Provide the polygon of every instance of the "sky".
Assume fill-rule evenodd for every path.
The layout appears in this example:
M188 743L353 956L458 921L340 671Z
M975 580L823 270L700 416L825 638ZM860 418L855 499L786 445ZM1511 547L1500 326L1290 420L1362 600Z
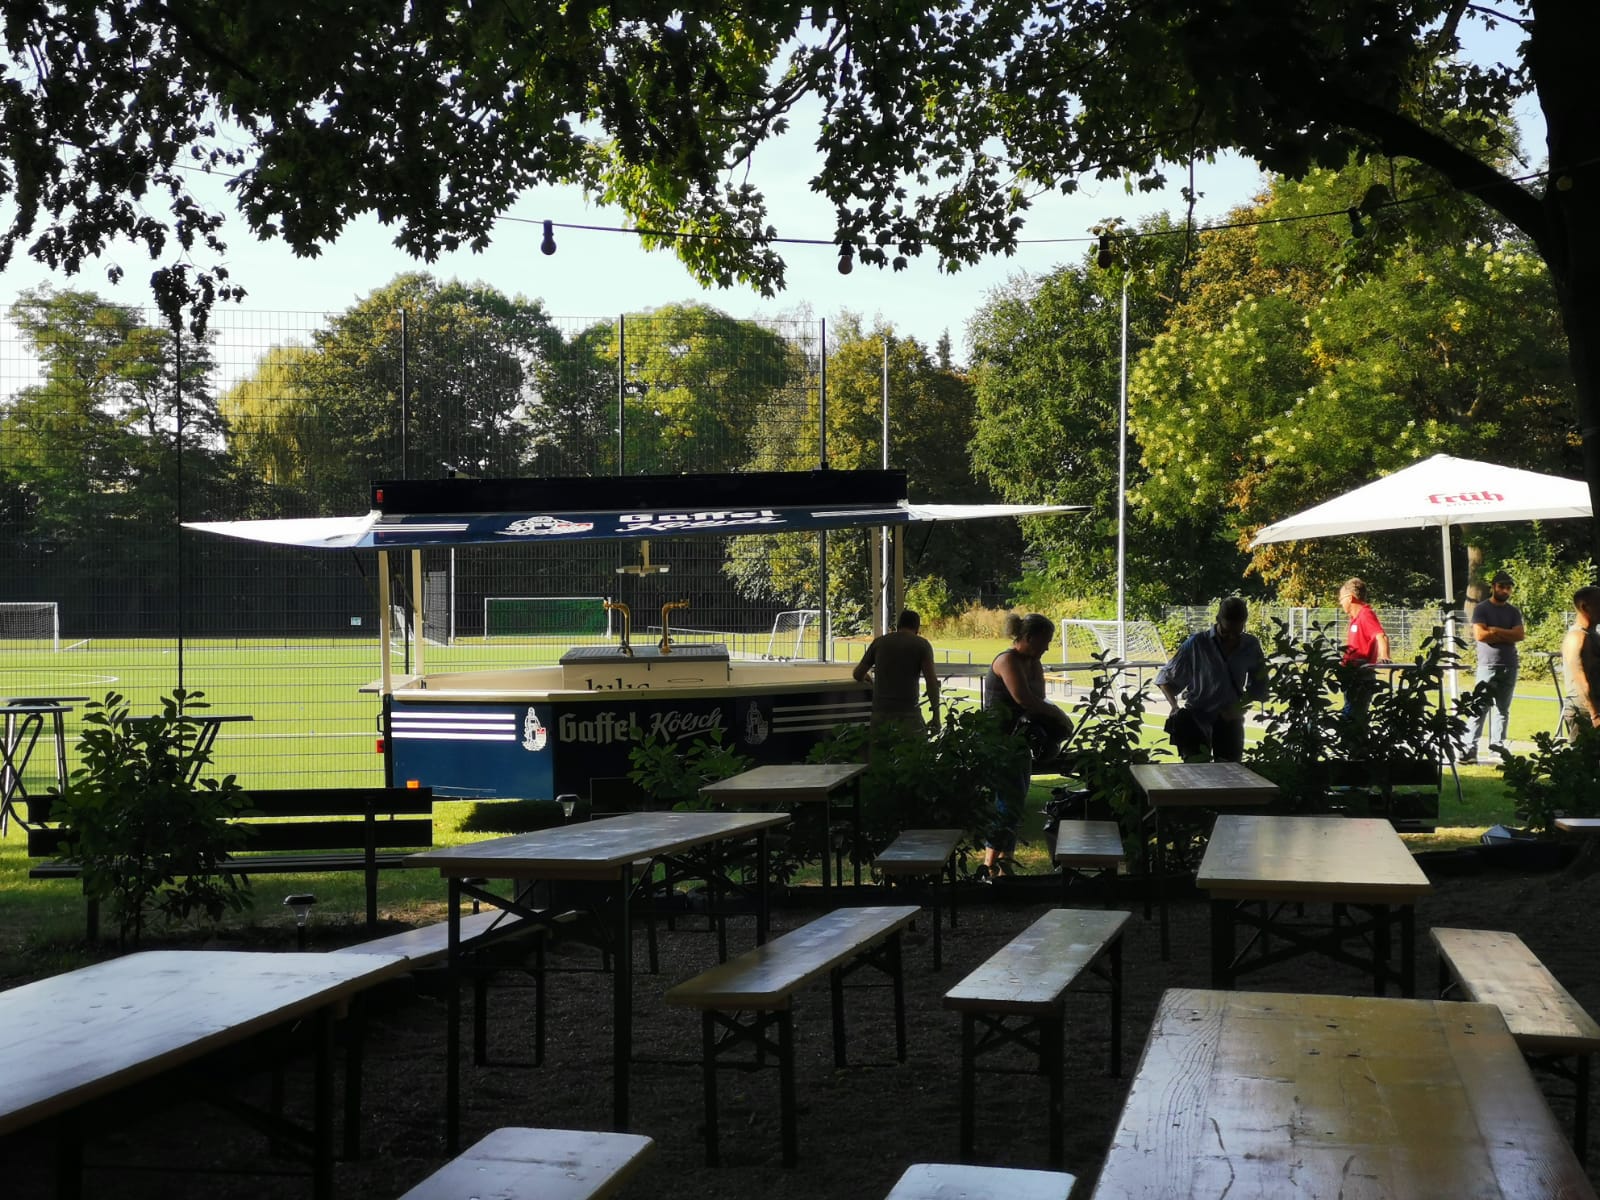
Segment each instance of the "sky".
M620 227L627 224L620 211L588 204L577 187L544 188L527 193L498 226L488 252L451 254L429 264L411 259L392 244L393 233L371 218L354 223L317 258L298 259L280 242L258 242L236 218L225 231L231 280L248 290L240 312L340 312L405 271L426 270L443 280L486 283L506 294L541 300L551 317L593 320L680 302L704 302L739 318L790 317L803 307L810 316L832 320L843 312L887 320L900 335L917 337L929 349L948 331L958 360L963 360L967 323L989 294L1018 273L1039 275L1081 257L1092 240L1091 225L1116 216L1131 224L1155 212L1184 213L1178 188L1187 174L1181 166L1169 172L1173 184L1164 192L1129 194L1119 181L1082 180L1077 194L1040 198L1026 218L1025 243L1013 257L995 257L952 274L941 273L933 257L914 258L904 272L858 265L848 277L837 273L837 253L830 245L781 247L788 265L786 289L769 299L749 288L702 289L669 250L644 251L633 234L556 229L557 253L541 255L542 222ZM807 181L819 159L798 127L777 143L758 151L751 180L768 195L772 225L781 237L831 239L834 229L829 205L810 191ZM88 289L122 304L151 305L143 252L124 245L72 278L57 275L20 256L0 277L0 308L23 289L41 284ZM1231 207L1249 202L1265 181L1255 164L1234 155L1196 166L1197 225L1222 219ZM1527 144L1541 153L1544 138L1531 102L1521 114ZM219 183L201 180L195 190L228 207ZM105 280L105 261L117 261L127 273L115 287ZM1503 45L1476 48L1505 53Z
M1093 239L1089 227L1112 216L1134 221L1164 209L1181 215L1180 171L1167 192L1127 195L1119 181L1088 182L1077 195L1043 197L1032 209L1022 236L1044 242L1022 246L1013 257L994 257L953 274L941 272L931 255L913 260L900 272L858 264L848 277L837 273L837 251L829 245L780 247L787 264L786 289L767 299L751 288L703 289L669 250L645 251L634 234L558 228L563 224L626 226L621 210L589 204L576 186L530 191L497 225L492 248L481 254L461 251L424 264L392 246L393 233L371 218L355 222L317 258L298 259L281 241L258 242L237 219L224 232L230 276L249 293L240 310L282 312L341 311L404 271L426 270L442 279L484 282L505 293L541 300L551 316L595 319L686 301L706 303L738 317L778 317L806 305L812 316L832 319L842 311L888 320L900 334L916 337L931 349L947 329L960 357L967 322L989 292L1017 273L1041 274L1082 255ZM831 238L832 208L805 185L816 159L802 142L764 150L754 177L770 198L772 227L783 237ZM0 298L40 284L80 287L124 304L150 305L144 253L126 244L110 256L127 271L121 285L108 284L101 261L70 281L28 261L17 261L0 278ZM1196 167L1200 224L1250 200L1263 178L1253 163L1232 157ZM539 252L544 218L557 222L555 255ZM211 181L199 180L217 196L226 200Z

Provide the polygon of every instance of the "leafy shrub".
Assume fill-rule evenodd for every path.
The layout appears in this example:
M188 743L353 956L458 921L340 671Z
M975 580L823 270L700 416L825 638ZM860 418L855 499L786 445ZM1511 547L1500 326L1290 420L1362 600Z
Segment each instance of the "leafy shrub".
M1027 751L1020 738L1002 732L996 714L956 699L948 705L940 733L927 737L892 723L871 731L867 726L838 726L807 755L810 762L869 762L861 781L863 854L870 860L906 828L960 828L978 845L993 830L999 817L992 797L996 783L1016 774Z
M1137 839L1142 802L1137 798L1127 767L1152 761L1152 751L1143 744L1143 720L1148 694L1145 688L1129 689L1119 684L1125 676L1106 669L1106 663L1115 656L1109 651L1093 656L1101 669L1094 674L1089 690L1073 709L1074 731L1064 750L1067 769L1089 791L1091 799L1108 804L1118 820L1127 843Z
M162 714L145 720L132 721L124 697L114 691L86 706L78 750L82 765L73 772L67 793L57 793L66 853L81 865L85 895L107 904L118 925L120 942L138 941L150 914L179 922L199 912L213 922L249 903L248 880L218 872L220 863L246 839L245 829L230 820L246 809L248 797L231 774L221 779L197 778L195 773L211 759L196 746L200 727L190 714L205 707L202 693L178 689L161 700Z
M1444 672L1456 661L1456 648L1446 646L1438 626L1423 641L1408 669L1395 672L1391 683L1374 679L1370 669L1340 665L1341 650L1325 626L1313 626L1309 639L1296 642L1279 620L1270 656L1269 693L1264 712L1266 735L1247 752L1252 767L1278 785L1283 804L1294 811L1316 811L1328 802L1328 762L1403 764L1446 761L1463 741L1468 720L1490 702L1487 688L1476 688L1448 705L1442 704ZM1342 712L1343 700L1356 687L1371 691L1370 704L1358 720Z
M1541 833L1553 833L1558 816L1600 816L1600 730L1581 722L1572 741L1560 741L1547 730L1534 734L1535 748L1531 754L1506 757L1499 770L1515 803L1516 818L1520 824Z
M658 803L680 810L702 810L712 806L699 793L704 785L745 772L754 765L754 760L723 744L723 730L713 729L709 734L696 738L687 744L654 734L641 738L629 749L631 767L628 777Z

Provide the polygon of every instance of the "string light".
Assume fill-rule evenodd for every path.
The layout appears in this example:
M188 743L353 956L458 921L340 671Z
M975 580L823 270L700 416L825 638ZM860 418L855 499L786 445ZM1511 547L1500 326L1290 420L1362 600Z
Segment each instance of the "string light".
M837 269L840 275L849 276L853 269L853 248L848 244L841 246Z
M547 219L543 221L543 238L540 245L541 253L547 256L555 254L557 247L553 233L554 221Z
M1114 258L1111 248L1109 235L1103 233L1099 235L1098 242L1097 264L1100 269L1108 269L1114 264Z
M1352 205L1347 211L1349 219L1352 237L1358 239L1364 237L1366 231L1361 220L1360 210Z

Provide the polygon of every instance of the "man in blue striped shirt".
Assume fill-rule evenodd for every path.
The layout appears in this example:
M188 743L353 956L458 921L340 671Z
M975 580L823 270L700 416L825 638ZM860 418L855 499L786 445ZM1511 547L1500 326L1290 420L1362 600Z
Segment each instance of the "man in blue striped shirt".
M1220 602L1214 627L1190 636L1157 675L1155 683L1173 708L1165 727L1173 746L1184 760L1208 755L1214 761L1240 761L1244 744L1244 711L1250 702L1263 700L1267 694L1267 666L1259 640L1245 631L1248 612L1244 599L1233 595Z

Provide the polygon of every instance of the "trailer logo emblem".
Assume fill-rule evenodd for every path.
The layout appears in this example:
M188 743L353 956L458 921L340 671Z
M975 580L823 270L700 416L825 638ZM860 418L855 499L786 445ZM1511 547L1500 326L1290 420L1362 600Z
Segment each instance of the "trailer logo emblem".
M498 532L504 535L524 536L529 535L542 536L580 533L592 530L594 526L593 522L578 522L547 515L538 515L517 520Z
M541 751L546 745L548 738L548 730L539 719L535 709L531 707L526 712L524 723L522 744L523 748L531 752Z
M770 726L768 721L757 704L751 703L746 711L745 720L744 740L747 745L759 746L767 740Z

